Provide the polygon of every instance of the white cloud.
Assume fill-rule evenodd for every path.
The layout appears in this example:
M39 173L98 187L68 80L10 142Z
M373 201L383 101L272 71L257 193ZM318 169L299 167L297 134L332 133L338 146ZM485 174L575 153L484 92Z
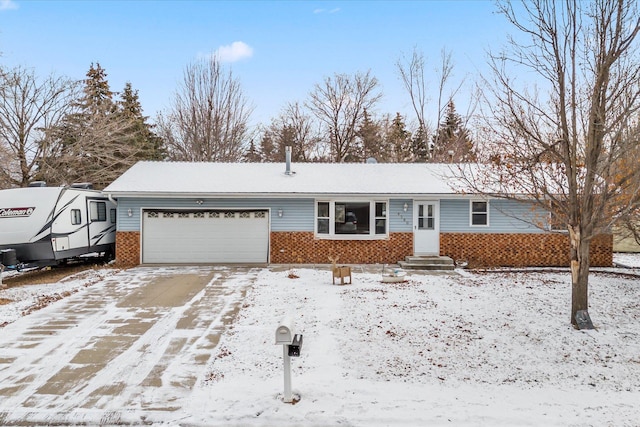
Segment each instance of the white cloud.
M18 5L15 1L11 0L0 0L0 11L5 10L7 10L18 9Z
M243 42L239 41L235 41L230 45L220 47L214 52L214 56L216 56L220 62L234 62L238 61L242 59L249 58L253 56L253 50L250 46Z

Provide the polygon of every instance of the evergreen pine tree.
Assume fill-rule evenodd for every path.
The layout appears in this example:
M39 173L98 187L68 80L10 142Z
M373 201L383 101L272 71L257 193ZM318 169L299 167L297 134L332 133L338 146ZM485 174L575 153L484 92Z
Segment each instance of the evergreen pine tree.
M113 99L114 93L110 89L109 83L106 78L107 74L105 70L97 62L96 66L92 63L89 70L86 75L85 84L83 91L85 96L81 102L88 111L92 114L98 114L101 112L112 112L114 109Z
M411 161L412 157L411 152L411 134L407 129L403 118L400 113L396 113L396 115L392 121L389 128L387 130L386 140L390 148L390 156L389 161L394 162L406 162Z
M278 158L279 154L277 145L272 132L269 128L263 132L260 141L260 151L262 154L262 160L266 162L274 162L281 161L281 158Z
M153 131L153 126L147 123L148 117L143 115L141 106L137 90L133 90L130 82L127 82L123 91L120 95L120 100L117 102L118 110L130 124L123 132L123 136L130 138L132 143L138 148L137 160L162 160L165 156L162 145L162 140Z
M431 155L431 162L472 162L476 160L476 156L471 138L468 131L464 126L462 122L462 118L457 114L453 101L449 101L444 119L440 124L436 133L433 137L433 141Z
M244 156L243 160L246 162L253 163L257 163L262 161L262 156L259 149L255 144L253 139L250 140L249 146Z
M44 157L40 166L42 177L47 181L58 184L69 184L75 182L91 182L97 188L103 188L111 182L141 158L147 158L144 153L152 152L157 155L160 142L154 138L144 120L136 92L126 88L125 99L114 103L114 95L106 78L107 74L100 64L91 64L84 81L82 93L73 106L74 111L66 115L60 125L47 131L48 156Z
M382 136L382 130L380 124L373 120L366 109L363 111L363 117L362 122L357 131L357 136L359 139L359 144L362 148L362 157L365 161L370 158L374 158L379 162L384 162L388 161L388 151Z
M300 160L298 157L299 151L293 148L293 146L297 148L295 130L290 124L286 124L278 129L277 136L277 148L278 146L277 154L278 158L274 161L279 162L284 161L286 156L286 147L288 146L292 147L292 153L291 151L292 161L296 162Z
M429 150L428 135L424 125L421 124L413 136L411 140L411 149L412 157L414 162L427 162L429 159Z

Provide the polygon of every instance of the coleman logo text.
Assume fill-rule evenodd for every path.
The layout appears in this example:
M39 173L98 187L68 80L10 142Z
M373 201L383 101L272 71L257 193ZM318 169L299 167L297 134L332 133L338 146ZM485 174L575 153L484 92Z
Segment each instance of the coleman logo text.
M21 207L17 208L0 208L0 218L23 217L27 217L31 215L35 209L35 207Z

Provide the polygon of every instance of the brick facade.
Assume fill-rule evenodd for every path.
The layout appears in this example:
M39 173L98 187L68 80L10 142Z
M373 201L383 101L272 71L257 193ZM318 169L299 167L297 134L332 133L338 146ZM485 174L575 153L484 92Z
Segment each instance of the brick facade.
M313 232L271 232L270 252L270 262L278 264L301 263L312 263L325 264L330 262L328 257L339 256L339 262L344 264L395 263L413 253L413 233L390 233L389 238L382 240L328 240L315 238Z
M440 233L440 254L451 257L455 260L467 260L471 267L521 266L569 266L569 245L568 238L565 234L537 233L528 234L488 233ZM315 238L313 232L270 232L270 262L277 264L325 264L330 262L329 257L339 256L339 262L346 264L368 264L372 263L393 264L413 254L413 233L390 233L389 238L381 240L328 240ZM140 233L136 231L117 231L116 236L116 263L122 266L131 266L140 264ZM612 235L602 235L592 240L590 252L592 266L611 266L613 262Z
M568 266L570 249L568 236L560 233L505 234L484 233L440 233L440 253L456 260L467 260L472 267L480 266L484 267L505 266ZM605 267L613 266L612 235L602 235L597 237L591 242L590 253L591 265Z
M140 264L140 232L134 231L118 231L116 234L116 263L120 266L134 266Z

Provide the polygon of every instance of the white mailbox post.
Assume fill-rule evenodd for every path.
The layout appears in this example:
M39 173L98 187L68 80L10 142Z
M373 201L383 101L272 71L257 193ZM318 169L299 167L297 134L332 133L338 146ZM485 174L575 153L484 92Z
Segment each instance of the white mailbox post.
M292 318L287 315L279 324L275 333L275 345L282 345L283 349L284 371L284 391L283 402L288 403L293 403L293 398L291 384L291 365L290 360L291 354L290 347L294 339L294 327ZM300 349L298 345L297 352L298 356ZM299 338L300 344L302 339L300 335Z

